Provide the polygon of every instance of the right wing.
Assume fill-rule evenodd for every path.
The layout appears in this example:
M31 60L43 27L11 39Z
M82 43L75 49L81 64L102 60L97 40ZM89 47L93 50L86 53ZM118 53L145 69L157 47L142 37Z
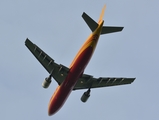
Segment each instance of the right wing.
M105 77L93 78L93 76L85 74L84 73L80 79L79 77L79 79L75 86L73 90L85 89L92 88L106 87L113 86L121 85L130 84L136 79L134 78L119 78Z
M59 85L64 81L69 71L69 68L66 67L60 64L60 65L54 62L55 61L42 50L36 45L34 44L27 38L25 42L25 44L27 47L37 59L43 66L52 76L56 81Z

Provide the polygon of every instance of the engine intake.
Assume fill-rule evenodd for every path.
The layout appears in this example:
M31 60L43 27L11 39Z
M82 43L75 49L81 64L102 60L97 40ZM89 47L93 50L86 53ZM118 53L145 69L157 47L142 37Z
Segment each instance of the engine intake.
M83 102L86 102L90 96L90 91L92 90L89 89L85 92L84 92L81 98L82 103Z
M48 88L51 82L51 76L50 76L46 78L45 78L44 82L42 84L43 88Z

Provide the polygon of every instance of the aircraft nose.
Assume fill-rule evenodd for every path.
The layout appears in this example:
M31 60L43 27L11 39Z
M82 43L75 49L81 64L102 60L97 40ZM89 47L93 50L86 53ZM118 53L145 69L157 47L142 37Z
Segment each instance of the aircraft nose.
M54 114L59 110L57 109L52 106L50 106L48 110L48 115L50 116Z
M52 111L48 111L48 115L50 116L54 114Z
M48 108L48 115L50 116L54 114L59 110L61 105L58 104L58 102L51 101L51 103ZM55 105L55 103L56 103L56 104Z

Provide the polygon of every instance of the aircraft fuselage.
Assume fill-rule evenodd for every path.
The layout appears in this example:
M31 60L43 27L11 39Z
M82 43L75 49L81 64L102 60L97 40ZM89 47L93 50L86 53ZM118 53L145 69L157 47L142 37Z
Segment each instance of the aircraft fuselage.
M70 70L66 78L63 83L59 86L57 88L50 100L48 110L48 114L51 115L55 114L62 106L68 97L72 90L76 84L81 75L83 74L84 70L89 62L92 56L98 41L102 28L104 21L101 21L96 29L88 38L81 48L72 62L72 64L70 66Z

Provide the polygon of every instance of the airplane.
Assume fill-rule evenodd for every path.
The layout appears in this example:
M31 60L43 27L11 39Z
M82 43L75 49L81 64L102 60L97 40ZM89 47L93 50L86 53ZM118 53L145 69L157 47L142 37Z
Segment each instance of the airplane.
M72 91L77 90L83 89L87 89L88 90L82 94L81 100L82 102L86 102L90 96L91 88L95 88L112 86L130 84L136 79L134 78L126 78L104 77L94 78L92 75L84 74L84 71L92 56L97 44L100 35L105 34L122 31L123 27L103 26L104 20L103 21L104 12L106 8L106 5L104 5L97 24L97 22L96 22L84 12L83 11L82 17L85 21L91 30L92 32L79 51L72 62L69 67L63 66L65 65L55 63L54 60L35 44L31 42L28 38L26 39L25 44L27 47L31 52L49 73L49 77L45 78L44 83L43 81L42 85L44 88L48 88L51 82L52 76L54 79L58 84L58 86L51 98L48 107L48 115L50 116L54 114L61 108Z

